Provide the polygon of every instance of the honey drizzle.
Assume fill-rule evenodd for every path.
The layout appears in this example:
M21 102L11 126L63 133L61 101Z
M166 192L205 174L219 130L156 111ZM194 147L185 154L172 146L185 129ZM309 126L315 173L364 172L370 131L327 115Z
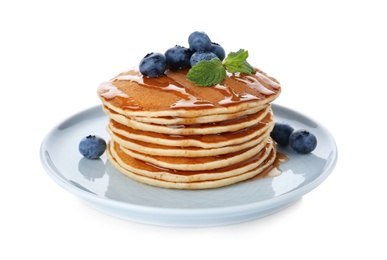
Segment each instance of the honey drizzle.
M236 80L243 82L251 88L253 88L257 90L261 93L265 95L270 95L275 93L275 92L267 88L262 84L259 82L257 78L250 76L246 76L243 78L236 78Z
M173 109L184 108L212 108L216 106L209 101L201 99L190 93L188 88L166 75L160 76L161 77L150 78L142 75L137 67L130 71L129 74L121 74L110 81L101 84L98 89L101 96L107 99L112 99L116 97L121 97L123 103L123 107L137 110L142 108L127 94L123 92L114 85L114 81L131 81L145 87L170 92L182 99L169 106ZM262 72L258 70L255 74L250 76L251 75L236 73L227 73L227 79L234 81L242 82L265 97L275 94L275 91L270 89L277 89L281 86L276 81L271 79ZM248 93L239 94L227 83L214 85L213 88L225 97L217 103L220 105L226 107L238 103L255 100L259 100L261 97Z
M98 92L99 92L101 96L107 99L112 99L116 97L122 97L125 102L124 106L131 109L136 110L140 109L140 107L135 100L114 85L112 81L108 81L100 84L98 88Z
M107 81L109 82L104 82L100 84L98 88L98 92L100 92L103 97L107 99L111 99L117 96L126 97L124 98L129 98L129 96L116 87L111 81Z
M152 78L145 77L139 73L135 75L123 75L116 78L116 80L129 80L134 81L140 85L150 88L154 88L160 90L160 89L171 92L182 99L178 101L171 105L171 108L182 108L186 107L187 108L198 107L202 108L203 107L214 107L214 104L208 101L200 99L189 93L185 87L173 79L167 76L163 76Z
M222 85L218 84L213 87L226 97L223 100L219 101L219 105L226 106L231 104L243 102L246 101L257 100L259 99L255 96L249 93L239 94L237 94L233 88L226 85Z
M252 76L246 74L236 73L228 73L227 77L232 80L244 83L252 89L256 91L266 97L274 94L276 92L266 87L269 86L272 88L277 89L281 86L278 83L264 75L261 71L256 71L256 73ZM227 106L236 103L255 100L259 100L260 98L256 96L249 93L237 94L235 90L227 84L221 85L223 84L218 84L213 87L226 97L217 103L220 105Z
M275 176L279 176L282 172L279 167L280 165L281 164L286 162L287 160L288 162L289 157L284 154L277 151L276 157L272 165L269 166L263 173L264 176L275 177Z

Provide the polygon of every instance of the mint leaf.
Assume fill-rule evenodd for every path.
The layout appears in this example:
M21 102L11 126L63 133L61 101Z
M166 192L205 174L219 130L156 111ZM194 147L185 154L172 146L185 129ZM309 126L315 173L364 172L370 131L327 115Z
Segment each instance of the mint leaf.
M217 84L222 82L227 76L225 67L223 67L222 61L218 58L214 58L210 60L203 60L199 62L190 69L187 75L187 79L192 82L198 86L209 86Z
M248 51L243 49L241 49L237 52L230 52L224 61L224 67L230 72L234 73L238 72L242 73L251 74L255 73L255 69L248 63L246 59L248 58Z
M210 60L203 60L198 63L190 69L187 75L187 79L192 82L198 86L208 86L215 85L222 82L227 76L226 70L232 73L240 73L253 74L257 71L247 62L248 54L248 50L241 49L237 52L230 52L223 62L218 58L214 58Z

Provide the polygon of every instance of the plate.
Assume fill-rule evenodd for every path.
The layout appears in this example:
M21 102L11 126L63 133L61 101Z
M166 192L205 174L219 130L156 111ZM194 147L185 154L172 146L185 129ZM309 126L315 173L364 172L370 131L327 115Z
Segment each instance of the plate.
M259 218L274 213L291 205L323 182L329 175L335 167L337 159L337 148L333 137L326 128L314 120L300 113L279 105L272 104L276 122L288 122L296 129L306 129L314 133L319 141L317 147L312 153L305 155L299 155L290 148L279 147L279 151L287 156L288 160L280 165L281 174L277 176L257 178L221 188L205 190L179 190L159 188L140 183L131 179L117 171L107 159L106 153L98 160L90 160L83 157L78 150L79 143L82 138L90 134L98 135L108 140L109 136L105 129L109 119L103 112L101 106L96 106L76 114L65 120L50 131L42 142L40 152L41 162L48 174L56 183L88 205L102 212L125 220L154 225L181 227L202 227L215 226L239 223Z

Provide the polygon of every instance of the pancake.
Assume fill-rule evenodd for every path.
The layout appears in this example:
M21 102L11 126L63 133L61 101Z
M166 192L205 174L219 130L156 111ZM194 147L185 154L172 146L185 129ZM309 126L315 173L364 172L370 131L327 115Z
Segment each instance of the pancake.
M131 128L146 131L166 134L189 135L193 135L216 134L226 132L232 132L240 130L254 125L260 122L271 110L270 105L266 105L263 109L254 114L248 115L243 116L236 119L228 120L220 122L213 123L184 125L180 124L176 125L166 125L150 124L137 121L131 118L126 117L104 107L105 113L109 115L110 118L124 125L131 127Z
M108 154L110 161L120 172L133 179L143 183L164 188L185 189L202 189L217 188L233 184L247 180L271 169L273 163L276 157L276 153L275 148L268 147L246 162L238 164L233 167L224 168L211 171L204 171L187 174L187 172L172 171L147 164L142 161L135 159L120 152L119 146L112 141L108 146ZM119 157L124 155L124 158Z
M253 156L261 150L266 144L269 138L269 137L257 145L249 149L245 149L237 152L215 156L197 157L193 158L187 157L154 156L146 154L121 146L121 148L125 153L134 158L147 162L151 163L158 166L175 170L191 171L208 170L229 166L243 161L248 159Z
M230 120L238 118L246 115L250 115L255 113L261 110L267 106L265 105L259 106L247 109L243 111L235 113L223 114L207 115L199 117L189 118L191 117L147 117L139 116L133 117L133 119L140 122L157 124L166 125L173 125L180 124L189 125L196 124L213 123Z
M186 79L187 70L166 71L165 76L154 78L149 78L144 76L139 72L138 66L128 71L122 73L107 82L102 83L98 88L98 95L104 105L119 114L130 118L134 116L153 117L162 117L166 116L175 117L185 117L194 118L208 115L237 113L252 108L262 106L271 102L279 96L281 89L280 84L276 80L260 70L256 68L256 73L252 75L240 74L230 74L222 83L212 87L199 87Z
M263 133L243 143L239 144L219 147L215 148L205 149L197 147L184 147L172 146L150 143L128 138L112 131L108 128L109 132L112 137L112 139L119 143L124 147L136 151L140 151L145 154L152 155L162 156L177 157L196 157L215 156L225 154L234 153L251 147L257 145L270 135L270 133L273 127L273 124L269 124L265 129Z
M268 158L273 150L275 145L273 142L267 142L260 152L255 155L248 160L242 162L231 166L211 170L199 171L185 171L173 170L161 167L139 160L127 155L121 148L119 144L113 141L109 143L109 152L123 168L137 174L159 179L170 181L187 182L220 179L238 175L252 170L260 166L262 162Z
M222 134L192 135L187 136L174 134L174 135L163 134L159 133L143 131L129 127L112 120L111 119L108 125L108 131L114 132L115 134L139 141L155 144L166 145L172 147L178 146L183 147L196 147L212 149L210 148L229 146L239 144L246 142L261 134L274 124L273 113L270 111L259 123L250 127L247 127L238 131L222 133Z
M122 136L117 135L111 132L112 139L121 144L124 148L136 151L141 151L141 153L149 155L161 156L176 157L199 157L218 156L218 155L234 153L239 151L247 149L260 143L270 134L269 130L262 135L256 137L250 141L237 145L228 146L210 149L205 149L194 147L172 147L161 145L148 143L134 140L128 139Z
M224 82L208 87L199 87L187 80L187 68L174 71L166 70L164 75L153 78L144 77L136 67L100 84L97 92L104 111L109 117L107 130L111 137L107 151L109 160L120 173L143 183L164 188L187 189L202 189L217 188L244 181L270 169L276 157L276 145L269 135L274 127L274 118L270 103L279 96L281 89L279 82L259 69L252 75L240 73L228 73Z

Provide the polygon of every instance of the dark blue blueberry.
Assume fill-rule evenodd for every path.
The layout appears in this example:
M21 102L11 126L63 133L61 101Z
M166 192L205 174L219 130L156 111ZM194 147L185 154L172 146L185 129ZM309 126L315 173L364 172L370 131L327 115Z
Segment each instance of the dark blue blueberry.
M166 59L164 55L160 53L149 53L142 59L139 65L140 72L144 75L150 77L157 77L164 74L164 73L166 69Z
M191 33L188 39L189 47L191 50L196 51L203 51L203 52L212 50L211 49L212 43L209 37L206 33L198 31L194 31L196 32Z
M173 70L181 69L190 67L190 58L193 53L193 51L188 48L177 45L176 46L168 49L165 53L167 67Z
M299 153L303 154L307 154L311 152L316 148L317 144L317 138L313 134L306 130L301 129L301 130L294 131L290 136L289 139L289 143L292 149Z
M199 62L203 60L210 60L217 57L214 53L210 52L197 52L193 53L190 59L190 64L192 67L198 63Z
M212 46L210 51L214 53L220 60L223 60L225 57L226 56L225 51L223 47L217 43L212 43Z
M85 157L89 159L96 159L98 158L105 152L107 144L103 138L93 135L88 135L81 140L79 144L79 152Z
M290 134L294 131L294 128L289 125L284 123L280 123L276 122L274 127L270 135L271 135L272 139L282 146L285 146L289 144L289 138Z

